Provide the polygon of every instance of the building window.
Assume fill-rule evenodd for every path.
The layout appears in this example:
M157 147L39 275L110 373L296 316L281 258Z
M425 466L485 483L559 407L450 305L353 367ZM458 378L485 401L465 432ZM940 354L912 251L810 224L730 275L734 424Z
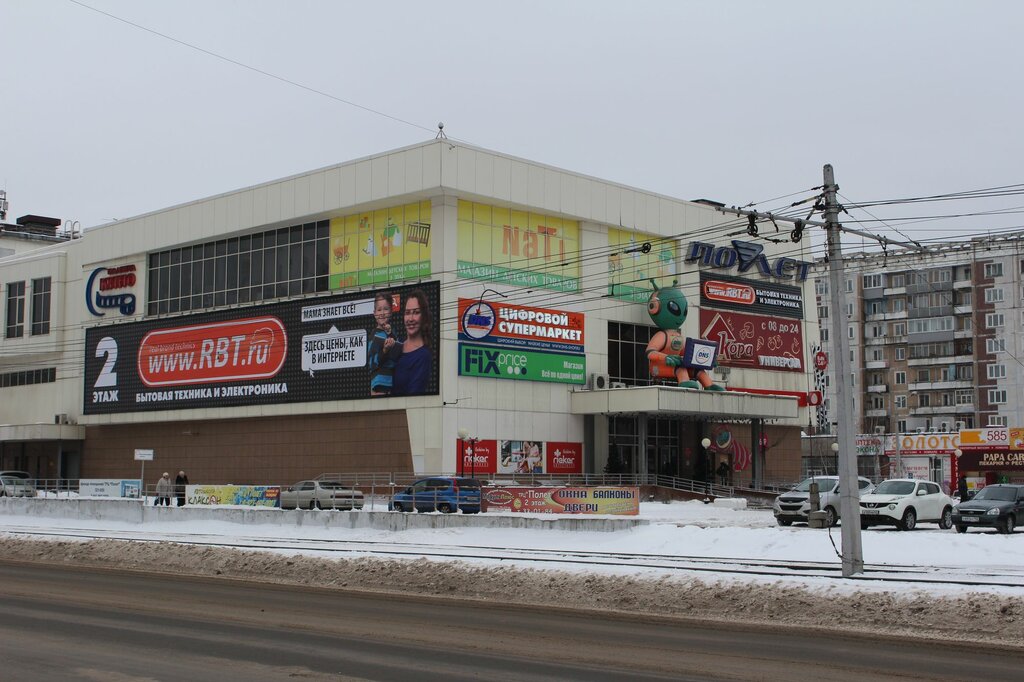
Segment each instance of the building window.
M614 322L608 322L608 373L611 381L621 382L631 386L645 386L657 383L651 380L649 364L646 357L647 344L658 330L655 326L637 325Z
M957 389L955 392L955 400L957 405L973 405L973 389Z
M925 383L930 381L930 369L919 369L917 372L917 383Z
M885 409L884 401L881 397L877 396L872 396L871 401L871 409L878 410Z
M985 289L985 303L993 303L1002 302L1004 299L1003 289L1001 288L994 287L992 288Z
M25 302L25 281L19 282L11 282L7 284L6 321L6 338L20 338L24 336Z
M1003 274L1003 263L986 263L984 266L984 276L987 278L1001 277Z
M818 315L819 319L827 319L829 315L828 314L828 306L818 306Z
M991 404L1005 404L1007 400L1007 391L1002 389L990 389L988 392L988 402Z
M969 316L965 316L958 319L960 322L959 327L959 331L973 331L973 319Z
M863 284L864 288L877 288L882 287L882 276L879 274L868 274L863 276Z
M815 291L816 295L820 296L824 296L828 295L828 284L827 280L817 280L815 283ZM1024 272L1024 269L1021 270Z
M50 330L51 300L51 277L32 279L31 336L48 334Z
M891 299L891 312L896 313L900 313L905 311L905 305L906 301L904 297L895 297Z
M910 334L953 331L955 327L953 317L934 317L909 320L908 330Z
M11 372L4 373L0 374L0 388L16 387L35 384L55 382L56 372L55 368L50 368Z
M988 415L988 427L1006 427L1008 424L1008 416Z
M907 405L907 396L904 395L894 396L894 404L896 408L906 409Z
M329 291L330 221L322 221L293 226L149 254L148 275L148 314L153 315L183 312L207 308L251 303L278 298Z
M986 326L989 328L996 328L1004 326L1004 313L986 313Z
M897 371L895 374L895 384L900 385L906 385L906 372L902 371Z
M849 278L845 280L846 292L851 294L854 290L853 284L853 280Z
M899 323L893 323L893 336L906 336L906 323L901 322Z
M918 399L919 407L930 407L930 395L925 393L926 394L919 394Z
M847 316L848 318L852 318L854 313L854 304L852 303L848 303L846 307Z
M969 364L956 365L956 379L962 381L973 381L973 365Z
M826 327L822 327L820 331L821 331L820 337L822 342L827 342L829 339L829 331Z
M905 278L903 274L898 274L894 275L890 275L890 286L893 288L900 288L905 286Z
M897 429L899 433L907 433L907 424L906 420L897 420Z
M853 327L849 325L848 330L848 338L850 339L854 339L855 337L855 331Z
M901 346L894 349L894 354L895 360L900 361L905 360L906 352L905 347Z
M1001 379L1006 378L1006 366L1002 364L991 364L987 366L987 379Z
M999 338L998 339L990 338L986 340L986 349L987 353L992 354L1001 352L1005 352L1005 339Z

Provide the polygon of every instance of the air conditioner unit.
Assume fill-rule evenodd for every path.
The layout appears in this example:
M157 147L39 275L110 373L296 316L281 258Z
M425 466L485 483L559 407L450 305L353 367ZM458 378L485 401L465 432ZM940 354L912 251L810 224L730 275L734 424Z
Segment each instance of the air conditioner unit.
M922 434L926 432L926 427L919 427L916 429L916 433Z
M966 425L964 421L956 421L954 425L955 426L955 430L958 432L965 429Z
M66 425L70 423L69 418L67 414L54 414L54 423L60 425Z
M886 427L884 426L875 426L874 429L874 433L880 435L885 433L886 431Z
M948 432L949 430L949 423L945 421L944 421L940 423L939 428L939 432Z
M613 389L623 389L628 388L626 384L622 382L611 382L609 386Z
M608 374L604 373L592 373L590 376L589 387L593 390L605 390L609 388L610 384L610 379Z

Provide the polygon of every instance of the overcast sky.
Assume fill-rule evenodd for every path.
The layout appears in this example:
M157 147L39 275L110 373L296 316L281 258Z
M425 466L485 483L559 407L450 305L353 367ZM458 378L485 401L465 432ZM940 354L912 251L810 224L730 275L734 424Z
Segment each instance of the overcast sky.
M313 0L0 0L3 47L0 179L11 206L8 222L28 212L77 221L88 227L434 138L438 120L451 137L489 149L680 198L705 198L773 210L793 199L765 201L821 185L823 164L831 162L846 203L967 191L1024 182L1021 133L1024 2L679 2L675 1L353 2ZM976 212L1024 205L1024 195L981 201L870 208L872 213L914 238L972 235L1024 225L1021 213L900 225L907 216ZM889 225L855 225L899 239ZM872 217L856 211L843 220Z

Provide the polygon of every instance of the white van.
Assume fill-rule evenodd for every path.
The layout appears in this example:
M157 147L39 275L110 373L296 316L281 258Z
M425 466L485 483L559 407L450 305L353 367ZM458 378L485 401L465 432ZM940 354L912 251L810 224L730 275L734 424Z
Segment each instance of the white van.
M839 476L817 476L806 479L791 490L778 496L773 503L773 512L779 526L788 526L795 522L807 523L810 511L810 485L817 481L820 499L819 510L826 512L826 526L834 526L840 517ZM858 477L858 485L861 496L872 491L873 486L870 480L863 477Z

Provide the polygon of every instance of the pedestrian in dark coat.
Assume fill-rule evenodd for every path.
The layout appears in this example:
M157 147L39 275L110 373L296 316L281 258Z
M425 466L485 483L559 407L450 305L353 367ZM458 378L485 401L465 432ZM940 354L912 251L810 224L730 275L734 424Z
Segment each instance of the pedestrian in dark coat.
M180 507L184 506L186 501L186 487L189 483L189 479L183 470L178 472L175 481L175 492L177 500L177 506Z
M967 482L965 476L960 476L958 483L958 494L961 502L966 502L969 498L969 492Z

